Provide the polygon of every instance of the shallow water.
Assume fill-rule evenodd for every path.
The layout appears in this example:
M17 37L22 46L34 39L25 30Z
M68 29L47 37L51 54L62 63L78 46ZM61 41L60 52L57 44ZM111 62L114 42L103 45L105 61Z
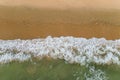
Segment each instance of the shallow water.
M98 80L100 79L86 79L92 77L94 75L89 73L89 68L84 67L86 66L81 66L78 64L69 64L67 63L63 60L56 60L48 59L44 59L39 61L38 60L26 61L21 63L17 62L14 62L7 64L0 65L0 79L3 80L69 80L67 79L72 80ZM95 65L91 65L91 66L95 66L95 71L100 70L105 72L105 76L108 78L106 80L119 80L120 76L119 77L120 72L119 70L120 68L114 65L102 66ZM90 75L86 78L85 77L85 73L86 75ZM105 80L105 79L101 79L101 80Z
M99 39L97 38L87 39L83 38L67 37L57 37L53 38L49 36L45 39L41 39L23 40L18 39L16 40L0 40L0 79L5 80L10 80L8 79L15 80L42 80L67 80L65 79L74 80L119 80L119 76L120 70L119 72L120 66L120 52L119 48L120 40L106 40L103 38ZM10 73L14 73L14 75L12 74Z

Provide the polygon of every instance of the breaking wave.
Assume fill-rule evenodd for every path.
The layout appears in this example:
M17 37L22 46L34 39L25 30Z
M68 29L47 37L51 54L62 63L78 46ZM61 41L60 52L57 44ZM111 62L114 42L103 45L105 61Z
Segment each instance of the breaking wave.
M35 57L33 58L38 58L49 57L55 59L64 59L64 60L69 62L70 63L77 63L83 65L90 64L88 63L103 64L115 64L119 65L120 63L120 40L107 40L103 38L93 38L89 39L83 38L67 37L54 37L48 36L48 37L44 39L40 39L24 40L16 39L18 40L0 40L0 63L8 63L14 61L25 61L29 59Z

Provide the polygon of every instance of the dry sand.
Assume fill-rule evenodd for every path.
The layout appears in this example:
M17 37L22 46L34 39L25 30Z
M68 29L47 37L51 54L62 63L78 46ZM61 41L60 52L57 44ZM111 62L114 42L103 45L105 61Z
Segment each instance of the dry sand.
M0 0L0 5L13 6L30 6L40 8L55 8L59 9L74 8L83 8L81 7L88 8L97 8L95 9L101 8L105 8L109 9L112 8L116 9L120 9L120 0L91 0L93 1L89 0Z

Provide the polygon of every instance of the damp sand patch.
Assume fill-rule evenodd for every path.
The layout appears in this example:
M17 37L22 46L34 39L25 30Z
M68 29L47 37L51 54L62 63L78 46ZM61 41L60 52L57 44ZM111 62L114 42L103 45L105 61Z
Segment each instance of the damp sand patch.
M20 39L14 40L0 40L0 72L1 76L0 76L2 80L9 80L7 79L16 80L64 80L68 79L71 80L119 80L119 76L120 70L119 72L120 59L119 61L120 55L120 40L107 40L103 38L94 38L88 39L84 38L66 37L52 37L50 36L44 39L21 40ZM12 74L9 73L15 73L16 77ZM8 74L8 77L3 76Z

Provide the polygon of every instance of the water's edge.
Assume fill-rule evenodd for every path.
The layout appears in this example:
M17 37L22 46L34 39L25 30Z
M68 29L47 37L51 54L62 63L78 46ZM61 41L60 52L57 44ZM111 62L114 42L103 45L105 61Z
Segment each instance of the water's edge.
M103 38L93 38L89 39L83 38L67 37L54 37L48 36L47 38L43 39L22 40L19 39L15 40L0 40L0 62L1 64L13 62L15 61L22 62L26 61L31 60L34 58L39 60L45 57L51 59L60 59L64 60L69 63L76 63L85 66L90 74L84 74L84 76L85 80L108 80L108 77L106 76L106 72L101 70L102 69L96 69L96 67L94 66L90 66L91 64L100 65L120 65L120 40L107 40ZM92 76L92 77L89 76L93 75Z

